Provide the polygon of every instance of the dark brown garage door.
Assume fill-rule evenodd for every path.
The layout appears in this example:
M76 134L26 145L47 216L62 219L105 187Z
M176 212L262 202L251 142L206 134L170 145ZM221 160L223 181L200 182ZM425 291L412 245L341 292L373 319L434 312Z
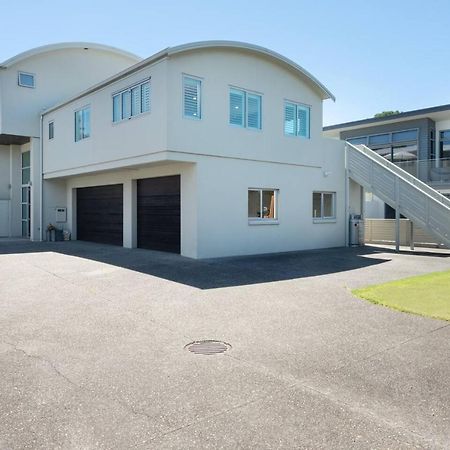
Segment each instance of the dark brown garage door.
M123 245L123 184L117 184L115 185L99 186L77 189L77 239L82 240L117 245Z
M141 248L180 253L180 176L163 177L143 179L137 181L137 246Z

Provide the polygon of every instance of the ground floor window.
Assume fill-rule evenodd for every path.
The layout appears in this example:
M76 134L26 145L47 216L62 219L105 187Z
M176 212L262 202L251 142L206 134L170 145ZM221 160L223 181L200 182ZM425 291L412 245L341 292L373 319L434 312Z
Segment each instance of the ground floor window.
M275 220L278 218L277 205L278 190L272 189L252 189L254 188L248 190L248 220L265 221Z
M312 207L312 215L314 220L336 220L336 192L313 192Z

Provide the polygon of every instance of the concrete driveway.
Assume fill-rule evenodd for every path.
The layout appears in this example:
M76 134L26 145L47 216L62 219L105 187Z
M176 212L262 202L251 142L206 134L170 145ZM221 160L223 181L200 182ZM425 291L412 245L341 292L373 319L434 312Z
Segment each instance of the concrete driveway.
M89 449L320 448L366 449L450 448L450 323L397 312L352 298L349 288L450 268L450 254L394 253L376 248L342 249L220 260L194 261L173 255L77 242L46 244L0 241L0 449ZM192 354L184 348L187 343L203 339L222 339L233 346L227 353L209 356Z

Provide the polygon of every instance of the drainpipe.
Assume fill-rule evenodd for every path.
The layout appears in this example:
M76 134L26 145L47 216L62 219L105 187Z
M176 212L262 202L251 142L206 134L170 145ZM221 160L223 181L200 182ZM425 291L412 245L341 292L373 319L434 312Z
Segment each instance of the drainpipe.
M348 147L345 143L344 157L345 165L345 246L348 247L350 246L349 237L350 228L349 225L350 216L349 215L350 211L349 206L350 201L349 190L349 185L348 162Z
M43 116L41 113L40 118L40 141L39 145L40 159L40 166L39 170L40 176L40 241L43 241Z

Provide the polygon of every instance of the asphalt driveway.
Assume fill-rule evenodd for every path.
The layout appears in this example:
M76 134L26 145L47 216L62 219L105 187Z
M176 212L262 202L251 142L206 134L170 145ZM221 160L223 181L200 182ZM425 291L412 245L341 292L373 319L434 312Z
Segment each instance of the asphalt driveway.
M450 448L450 323L401 313L352 298L350 288L450 268L450 254L395 253L375 248L341 249L220 260L194 261L174 255L77 242L47 244L0 241L0 449L93 449L316 448L373 449ZM184 345L200 339L219 339L233 346L224 354L205 356L187 352Z

